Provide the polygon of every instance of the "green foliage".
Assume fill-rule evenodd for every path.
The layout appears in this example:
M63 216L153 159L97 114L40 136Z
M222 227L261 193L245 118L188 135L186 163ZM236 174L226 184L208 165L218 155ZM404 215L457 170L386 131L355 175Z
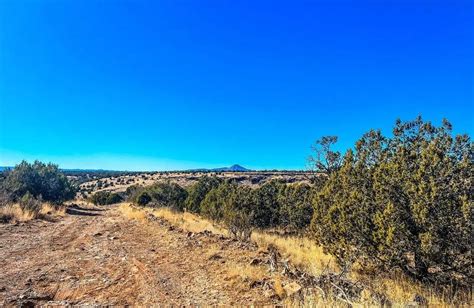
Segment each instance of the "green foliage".
M216 177L212 177L204 176L199 179L198 182L191 186L188 190L188 195L184 206L188 211L196 213L200 212L201 207L201 203L205 198L208 193L213 189L219 186L222 181Z
M298 231L303 230L310 224L313 213L312 200L312 194L313 190L310 185L302 183L291 185L284 185L280 191L277 198L279 205L279 225L292 231Z
M145 206L149 204L147 203L150 203L152 199L148 192L144 191L140 191L136 196L136 203L141 206Z
M230 190L230 194L227 196L228 200L224 209L222 220L228 229L231 235L236 238L247 241L250 239L251 233L254 226L254 213L252 209L253 196L253 192L251 188L234 184L234 188Z
M92 195L90 200L93 204L98 205L107 205L119 203L123 201L123 197L120 194L107 191L99 191Z
M228 197L235 193L238 188L237 184L225 182L210 190L205 196L204 200L200 204L200 213L204 216L213 220L220 221L223 219L225 210L231 207L230 203L232 200Z
M440 128L418 118L410 122L397 121L392 138L385 137L378 131L370 131L357 142L354 152L348 151L339 170L330 175L326 184L313 200L314 212L311 229L316 239L343 263L348 264L356 260L385 269L398 267L416 278L442 282L453 281L461 282L472 281L473 274L471 253L473 197L472 185L474 146L467 135L452 137L450 124L445 120Z
M252 196L252 210L253 214L252 221L253 225L258 228L265 228L277 226L279 222L280 203L278 201L278 197L285 185L274 180L264 184L258 188L253 191Z
M42 207L42 203L41 199L38 199L34 197L31 193L27 192L20 198L18 202L22 210L24 211L33 213L37 215L40 211Z
M141 188L137 188L137 191L135 192L134 201L139 205L153 207L169 207L182 212L187 195L187 191L176 183L157 183L150 186L145 187Z
M36 161L32 164L23 161L12 170L8 171L5 179L2 185L2 189L9 197L13 201L19 201L25 194L29 193L35 198L40 198L45 201L56 203L60 203L67 200L74 198L76 189L69 181L65 175L59 170L58 166L50 163L46 164Z

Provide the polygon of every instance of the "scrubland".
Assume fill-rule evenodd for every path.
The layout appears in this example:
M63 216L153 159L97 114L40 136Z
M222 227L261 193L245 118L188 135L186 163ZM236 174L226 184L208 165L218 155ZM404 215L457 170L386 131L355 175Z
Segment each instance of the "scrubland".
M204 305L373 306L472 306L473 265L472 256L474 145L468 135L453 135L451 124L445 120L440 127L419 118L408 122L397 121L390 137L376 130L367 131L346 154L333 150L337 137L325 136L315 143L307 172L212 172L177 172L132 174L108 173L92 176L85 174L64 175L56 165L24 162L0 176L1 265L5 270L0 276L0 304L8 306L37 304L122 305L153 305L157 304Z

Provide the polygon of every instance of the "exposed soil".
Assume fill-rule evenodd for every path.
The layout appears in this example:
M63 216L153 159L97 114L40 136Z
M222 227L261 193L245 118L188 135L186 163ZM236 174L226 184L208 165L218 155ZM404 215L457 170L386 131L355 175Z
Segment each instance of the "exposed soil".
M246 280L235 276L236 267L249 265L260 252L253 246L206 233L191 234L173 227L161 220L139 221L123 217L116 208L82 208L77 206L68 209L66 216L54 221L37 220L18 224L0 224L0 306L29 306L37 304L146 305L162 304L185 305L211 305L218 304L231 305L274 304L279 301L272 291L268 276L259 281Z

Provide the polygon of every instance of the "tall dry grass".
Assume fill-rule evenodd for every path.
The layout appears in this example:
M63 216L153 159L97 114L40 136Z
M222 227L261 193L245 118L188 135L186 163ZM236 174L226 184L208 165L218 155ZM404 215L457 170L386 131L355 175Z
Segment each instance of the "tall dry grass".
M331 255L324 253L323 249L311 240L305 237L291 236L284 236L275 234L271 234L259 231L253 231L250 239L260 247L265 249L270 245L276 247L283 256L291 261L291 263L301 268L315 276L319 275L324 271L328 271L337 272L339 269L334 259Z
M37 211L32 211L23 209L19 204L7 204L0 207L0 222L24 222L39 218L58 217L65 215L66 208L62 206L55 206L48 203L42 203L41 208Z
M156 209L146 209L147 212L152 214L153 216L161 218L166 220L175 226L187 231L196 233L206 231L208 231L214 234L219 235L228 236L227 230L216 225L210 221L194 214L187 212L182 213L174 211L168 208L158 208Z
M146 215L144 211L140 209L134 207L127 203L123 203L119 205L118 209L124 217L141 221L146 221Z

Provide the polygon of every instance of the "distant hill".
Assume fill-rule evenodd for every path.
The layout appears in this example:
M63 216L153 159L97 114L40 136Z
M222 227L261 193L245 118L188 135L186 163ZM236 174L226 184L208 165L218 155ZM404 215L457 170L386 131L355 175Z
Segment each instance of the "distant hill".
M237 164L233 164L235 165L228 167L217 168L211 169L200 168L202 169L196 169L186 170L184 171L193 172L244 172L253 171ZM112 173L129 172L127 171L106 170L100 169L61 169L63 172L70 173ZM0 166L0 172L1 172L8 169L12 169L15 167L5 166Z
M202 168L198 169L185 170L185 171L190 172L244 172L253 171L237 164L233 164L235 165L228 167L217 168L209 169Z
M211 169L212 171L223 172L245 172L250 171L250 170L237 164L235 164L229 167L219 168Z

